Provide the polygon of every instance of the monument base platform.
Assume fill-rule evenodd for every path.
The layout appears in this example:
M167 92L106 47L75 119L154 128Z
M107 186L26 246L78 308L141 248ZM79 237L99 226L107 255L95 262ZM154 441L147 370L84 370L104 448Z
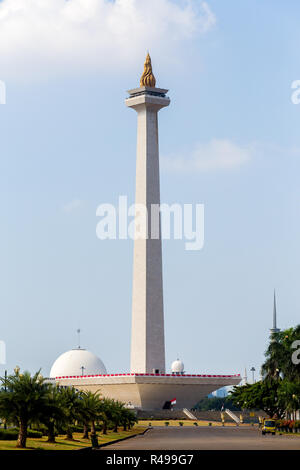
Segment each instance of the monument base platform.
M56 377L55 382L62 386L73 386L77 389L82 390L98 391L103 397L112 398L124 402L127 406L144 410L161 410L166 402L176 399L176 403L175 408L180 409L186 408L190 409L194 407L198 401L217 389L227 386L238 385L241 380L241 375L192 375L148 374L113 374L109 375L78 376L66 377Z

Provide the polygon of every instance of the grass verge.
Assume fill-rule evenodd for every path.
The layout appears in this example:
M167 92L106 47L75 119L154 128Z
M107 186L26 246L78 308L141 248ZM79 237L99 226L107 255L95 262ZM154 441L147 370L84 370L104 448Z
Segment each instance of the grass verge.
M47 442L47 437L37 438L27 438L27 449L20 449L16 448L16 440L8 441L0 440L0 450L63 450L77 450L88 447L91 447L91 443L90 439L82 439L82 433L73 433L74 440L66 440L66 436L57 436L56 439L57 443L53 444ZM105 435L98 433L98 439L99 445L110 442L144 432L146 429L135 425L130 431L123 431L121 430L117 432L109 431L107 435Z

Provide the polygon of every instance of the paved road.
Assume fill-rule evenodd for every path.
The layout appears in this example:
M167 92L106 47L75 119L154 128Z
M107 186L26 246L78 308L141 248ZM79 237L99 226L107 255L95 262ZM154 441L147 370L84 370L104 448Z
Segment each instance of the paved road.
M295 449L300 450L300 437L296 436L287 436L273 435L262 436L257 428L249 427L172 427L166 428L158 427L150 430L143 435L102 448L102 451L107 450L230 450L290 450Z

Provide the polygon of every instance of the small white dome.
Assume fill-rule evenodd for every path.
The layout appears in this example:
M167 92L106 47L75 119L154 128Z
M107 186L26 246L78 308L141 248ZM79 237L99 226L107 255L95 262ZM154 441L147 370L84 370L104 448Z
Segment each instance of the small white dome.
M171 368L172 373L179 374L183 374L184 372L184 365L182 361L178 359L172 363Z
M78 348L66 352L59 356L56 360L52 366L50 373L51 378L66 376L95 375L103 375L107 374L105 366L101 360L96 355L89 351L84 349Z

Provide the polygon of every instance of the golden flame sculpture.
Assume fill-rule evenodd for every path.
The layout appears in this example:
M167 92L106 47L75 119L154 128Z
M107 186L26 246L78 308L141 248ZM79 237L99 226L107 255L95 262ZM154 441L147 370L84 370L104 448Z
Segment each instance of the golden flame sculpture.
M156 80L153 74L152 69L151 59L149 54L148 52L144 65L144 70L140 80L140 87L146 86L149 87L155 87L156 83Z

